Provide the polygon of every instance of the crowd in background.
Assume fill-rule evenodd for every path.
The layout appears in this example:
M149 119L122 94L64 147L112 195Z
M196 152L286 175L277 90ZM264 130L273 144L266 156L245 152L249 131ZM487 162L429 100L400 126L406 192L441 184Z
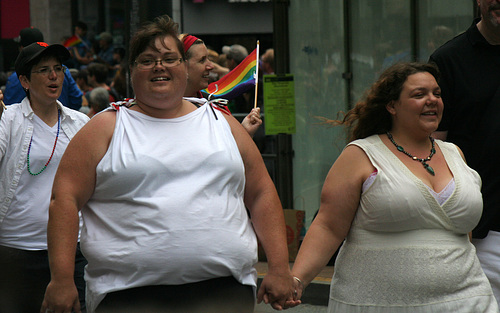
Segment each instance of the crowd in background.
M65 92L64 88L60 100L65 105L89 115L90 117L97 113L95 104L91 104L90 92L97 87L105 88L108 92L110 102L121 100L134 97L133 91L130 85L127 62L126 49L120 44L115 45L112 33L106 31L90 38L87 23L79 20L74 27L73 35L62 37L60 43L66 47L70 53L70 59L63 64L70 70L67 79L74 87L80 89L81 95L75 92L75 99L64 101ZM207 44L209 56L208 58L211 63L209 77L209 83L217 81L233 69L249 55L248 51L244 46L237 44L222 47L220 53ZM43 35L39 29L32 27L21 29L19 36L13 40L19 43L19 49L33 42L44 41ZM253 101L247 93L246 98L241 97L228 103L232 112L243 113L250 112ZM261 56L259 64L262 69L262 73L269 74L274 74L274 49L268 49ZM0 71L0 88L4 93L9 83L9 79L15 81L17 77L11 77L15 71ZM20 101L22 93L18 93L20 97L10 100L8 93L4 101L7 106Z

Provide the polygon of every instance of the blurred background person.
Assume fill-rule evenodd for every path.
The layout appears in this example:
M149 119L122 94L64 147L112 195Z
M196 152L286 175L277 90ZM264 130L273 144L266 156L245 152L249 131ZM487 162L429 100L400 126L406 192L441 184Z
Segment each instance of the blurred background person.
M89 85L93 88L102 87L108 91L109 95L109 102L115 102L120 100L119 96L116 91L107 84L108 70L105 64L97 63L92 63L87 67L88 75L88 81Z
M267 49L260 59L261 60L261 64L260 64L262 72L263 75L270 74L274 74L274 49L270 48L271 49Z
M114 50L113 39L112 35L108 32L101 32L96 38L98 45L99 49L93 61L104 64L108 70L108 71L112 71L114 62L113 59Z
M228 46L224 46L222 50L224 54L226 57L227 67L231 70L233 69L245 59L248 55L248 50L244 47L243 46L238 44L233 44L235 45Z
M208 87L210 80L210 73L214 68L214 63L210 62L208 49L202 40L194 36L186 34L183 34L179 36L183 44L184 50L186 55L188 76L188 83L184 95L186 97L192 97L203 98L201 90L206 89ZM256 132L262 123L260 116L260 108L257 107L252 109L248 115L243 119L242 124L249 134L253 137Z
M229 72L229 68L223 68L223 67L219 65L219 53L216 51L212 49L208 48L208 57L210 61L211 61L214 68L210 73L209 82L210 83L214 82L218 80L223 76Z
M89 112L86 114L90 117L92 117L97 113L102 111L110 106L108 89L107 91L104 87L97 87L92 90L89 95Z
M69 40L77 40L79 43L73 44L68 48L72 57L64 64L70 68L74 68L79 69L83 68L87 65L93 60L92 55L93 54L91 42L88 40L87 36L88 28L87 24L79 20L74 27L74 33L73 37L71 37L65 43L67 47Z

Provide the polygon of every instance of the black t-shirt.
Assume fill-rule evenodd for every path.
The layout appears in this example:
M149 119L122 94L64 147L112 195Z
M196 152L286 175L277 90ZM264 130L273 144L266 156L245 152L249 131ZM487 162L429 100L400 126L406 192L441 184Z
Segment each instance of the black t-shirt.
M454 143L461 148L469 165L481 175L483 185L482 189L484 206L481 220L473 232L474 238L484 238L490 230L500 231L500 168L497 156L500 156L500 145L497 140L500 133L500 46L494 46L489 44L479 31L476 25L480 19L476 19L468 30L446 43L432 54L429 61L437 64L441 72L441 77L439 84L442 90L442 97L444 104L444 115L438 130L448 131L447 140Z

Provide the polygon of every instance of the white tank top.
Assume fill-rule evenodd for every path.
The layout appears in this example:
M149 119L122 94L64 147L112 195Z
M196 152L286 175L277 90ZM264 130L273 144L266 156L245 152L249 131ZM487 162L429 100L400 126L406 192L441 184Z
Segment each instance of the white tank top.
M245 171L243 162L229 125L221 112L204 105L198 109L182 117L171 119L159 119L122 107L117 111L116 124L110 147L96 169L96 186L94 194L82 211L84 226L80 245L89 263L86 269L87 297L91 313L108 292L149 285L172 285L188 283L226 276L234 276L240 283L256 286L256 273L253 266L257 261L257 241L243 202L245 183Z

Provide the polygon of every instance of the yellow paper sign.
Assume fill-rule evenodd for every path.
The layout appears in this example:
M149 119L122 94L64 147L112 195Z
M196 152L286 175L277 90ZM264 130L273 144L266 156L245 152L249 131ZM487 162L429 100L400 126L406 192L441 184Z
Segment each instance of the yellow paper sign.
M282 133L287 134L294 134L296 131L294 85L293 74L287 74L283 75L263 75L263 89L265 118L265 131L266 135L278 134Z

